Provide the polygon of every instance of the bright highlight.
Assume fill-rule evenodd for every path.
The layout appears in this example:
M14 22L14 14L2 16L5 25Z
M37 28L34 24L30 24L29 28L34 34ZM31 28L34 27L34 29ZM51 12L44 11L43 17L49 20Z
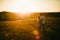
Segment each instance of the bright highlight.
M4 11L17 12L25 13L28 12L59 12L60 10L60 6L59 6L60 4L59 0L52 0L54 1L50 0L44 0L46 1L42 0L1 0L0 3L0 11Z

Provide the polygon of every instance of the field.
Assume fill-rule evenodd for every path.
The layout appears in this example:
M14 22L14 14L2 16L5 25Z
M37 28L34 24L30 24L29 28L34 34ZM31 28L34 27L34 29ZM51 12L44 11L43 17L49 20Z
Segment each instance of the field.
M44 17L45 20L44 29L43 31L43 27L38 25L41 23L37 20L39 20L38 17L40 13L36 13L32 15L31 16L24 19L18 18L18 19L14 17L16 16L12 17L14 16L10 17L12 16L8 13L7 15L9 16L2 16L4 15L0 14L0 40L59 40L60 39L59 36L60 38L59 33L60 26L59 28L60 24L60 14L58 13L59 14L55 13L54 14L50 13L43 13L44 16L45 14L45 19ZM40 26L41 28L42 29L39 28ZM6 15L6 14L5 13L5 15Z

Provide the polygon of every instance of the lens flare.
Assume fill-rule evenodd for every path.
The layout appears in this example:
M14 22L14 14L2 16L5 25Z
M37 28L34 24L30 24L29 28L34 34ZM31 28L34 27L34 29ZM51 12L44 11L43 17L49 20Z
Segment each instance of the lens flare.
M34 35L36 40L40 40L38 39L40 38L38 30L34 30L33 32L33 36Z

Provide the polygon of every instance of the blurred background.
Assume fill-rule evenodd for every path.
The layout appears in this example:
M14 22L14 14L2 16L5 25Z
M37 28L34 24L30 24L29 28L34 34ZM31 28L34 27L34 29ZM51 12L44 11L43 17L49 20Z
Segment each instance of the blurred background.
M28 15L22 16L20 16L22 15L17 13L11 12L4 11L0 12L0 40L60 40L59 36L60 38L60 12L34 12L27 16ZM43 16L45 17L42 17Z

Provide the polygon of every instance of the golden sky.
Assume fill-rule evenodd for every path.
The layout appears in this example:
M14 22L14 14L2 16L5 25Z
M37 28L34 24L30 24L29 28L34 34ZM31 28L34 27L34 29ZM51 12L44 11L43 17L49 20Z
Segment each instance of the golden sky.
M4 11L17 12L60 12L60 0L0 0L0 11Z

